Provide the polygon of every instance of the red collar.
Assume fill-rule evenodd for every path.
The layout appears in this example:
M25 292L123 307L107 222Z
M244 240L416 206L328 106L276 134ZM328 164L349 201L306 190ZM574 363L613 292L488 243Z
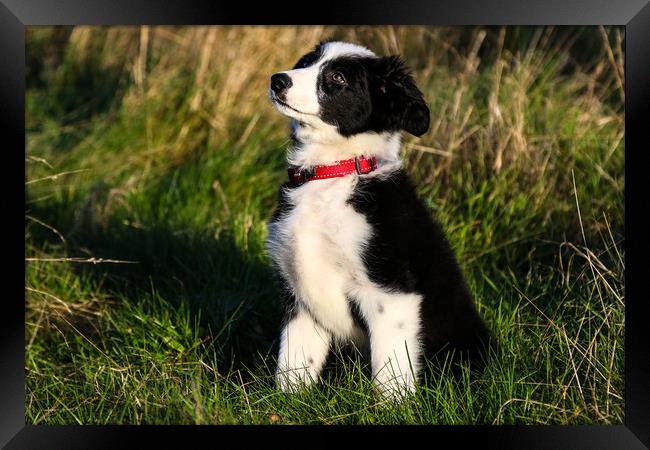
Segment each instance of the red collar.
M354 173L361 175L369 173L377 169L377 161L376 157L367 158L362 156L351 159L339 161L331 165L318 165L310 168L288 167L289 181L295 185L300 185L306 182L315 180L339 177Z

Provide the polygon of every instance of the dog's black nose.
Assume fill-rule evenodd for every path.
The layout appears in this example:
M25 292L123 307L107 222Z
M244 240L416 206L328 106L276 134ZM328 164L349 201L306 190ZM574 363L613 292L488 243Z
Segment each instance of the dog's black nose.
M287 74L283 73L277 73L272 75L271 80L271 89L275 94L279 94L291 87L292 83L291 78Z

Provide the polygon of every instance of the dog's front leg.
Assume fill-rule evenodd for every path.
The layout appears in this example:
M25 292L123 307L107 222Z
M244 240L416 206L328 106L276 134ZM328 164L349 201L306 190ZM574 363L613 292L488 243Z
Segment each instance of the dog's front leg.
M300 308L295 316L289 319L282 330L276 377L280 389L285 392L293 392L316 381L325 362L330 346L331 334L315 322L309 314Z
M402 294L391 294L375 301L372 313L366 315L370 332L371 357L372 373L375 383L383 394L390 398L398 398L415 391L416 384L421 362L422 350L418 336L420 332L420 324L419 309L421 300L418 295Z

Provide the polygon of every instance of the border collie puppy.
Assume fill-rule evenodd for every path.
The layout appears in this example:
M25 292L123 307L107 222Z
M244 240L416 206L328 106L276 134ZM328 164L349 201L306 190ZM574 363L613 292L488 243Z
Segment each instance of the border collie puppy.
M433 358L442 349L478 356L491 336L478 314L456 259L439 225L435 223L403 170L399 156L401 130L420 137L429 129L429 110L408 69L398 56L378 57L365 47L343 42L325 42L303 56L291 70L272 74L268 96L277 110L291 119L292 145L288 155L289 181L280 191L278 208L268 226L267 250L281 283L284 316L276 376L280 389L291 392L318 379L332 344L351 342L359 348L369 347L373 380L383 393L392 396L414 391L426 358Z

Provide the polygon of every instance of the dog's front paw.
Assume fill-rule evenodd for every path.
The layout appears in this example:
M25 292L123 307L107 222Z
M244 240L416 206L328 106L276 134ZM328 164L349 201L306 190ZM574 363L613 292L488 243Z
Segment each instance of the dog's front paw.
M276 373L276 383L280 390L286 393L296 393L314 383L317 375L311 371L309 367L288 368L284 367L278 369Z
M414 378L409 374L393 374L386 370L377 374L374 379L375 385L379 393L382 398L394 402L401 402L405 400L415 393L416 389L416 384Z

